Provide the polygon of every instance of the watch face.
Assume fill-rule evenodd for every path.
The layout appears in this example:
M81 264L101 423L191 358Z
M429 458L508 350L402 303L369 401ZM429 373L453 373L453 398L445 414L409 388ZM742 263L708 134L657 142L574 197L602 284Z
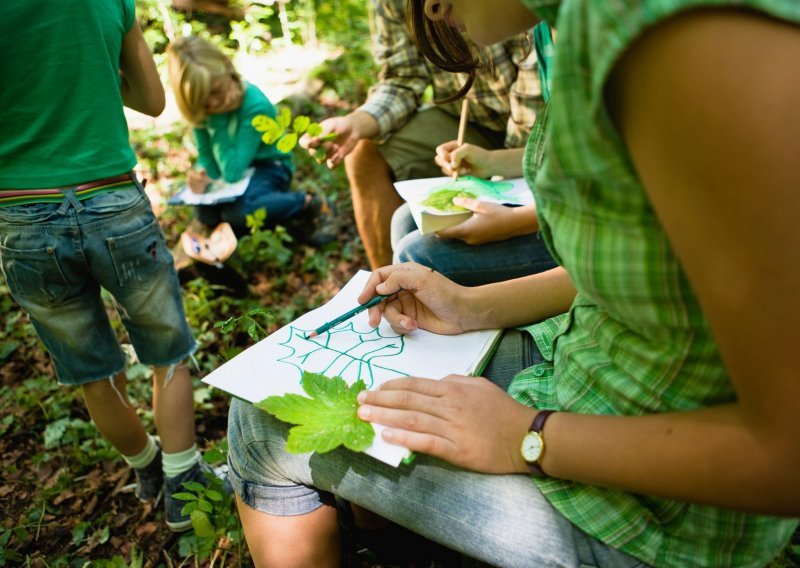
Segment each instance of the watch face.
M528 462L537 462L541 455L543 450L543 440L539 433L535 432L528 432L522 441L521 452L524 460Z

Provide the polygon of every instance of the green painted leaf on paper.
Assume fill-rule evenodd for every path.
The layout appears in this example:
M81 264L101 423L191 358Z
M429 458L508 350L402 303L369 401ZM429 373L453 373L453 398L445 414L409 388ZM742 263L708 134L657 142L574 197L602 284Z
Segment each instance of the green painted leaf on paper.
M441 211L454 212L468 211L464 208L453 204L453 198L459 197L476 198L475 194L457 189L445 189L433 192L425 199L420 202L421 204Z
M313 451L324 453L343 445L350 450L360 452L370 446L374 437L374 429L370 423L360 420L357 415L357 394L367 386L360 379L350 386L340 377L329 378L319 374L304 372L302 376L302 386L308 397L296 394L269 397L256 405L282 421L297 425L290 429L287 444L287 450L293 453L303 453Z

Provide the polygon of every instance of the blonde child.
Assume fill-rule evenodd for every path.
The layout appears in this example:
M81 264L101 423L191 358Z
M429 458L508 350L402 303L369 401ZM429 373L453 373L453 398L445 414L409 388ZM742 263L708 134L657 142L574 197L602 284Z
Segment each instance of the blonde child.
M179 110L192 127L197 146L199 169L187 172L187 183L194 193L204 193L213 180L220 179L229 182L238 182L250 166L255 169L244 194L232 201L210 205L198 205L195 210L198 220L210 230L221 222L229 222L238 236L248 233L245 216L263 208L267 213L267 226L284 225L308 244L321 245L334 239L330 205L323 197L303 192L293 192L290 187L294 169L292 156L262 142L260 133L250 124L256 115L276 116L275 107L258 87L243 80L228 56L208 41L197 36L177 38L168 48L169 79Z

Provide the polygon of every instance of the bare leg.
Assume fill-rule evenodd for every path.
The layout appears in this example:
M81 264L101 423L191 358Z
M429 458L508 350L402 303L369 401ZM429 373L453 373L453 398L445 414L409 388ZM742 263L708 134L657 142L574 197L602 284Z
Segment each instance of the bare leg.
M167 453L176 453L190 448L195 442L195 427L193 389L190 375L186 366L180 365L175 368L171 381L164 387L164 383L169 367L155 367L153 379L153 406L155 425L160 438L163 451Z
M371 268L375 269L392 263L392 253L390 237L390 227L392 214L403 202L392 185L391 172L387 163L371 141L362 139L345 159L345 167L351 190L356 225L364 245Z
M143 451L147 442L147 434L135 410L130 403L126 391L126 373L119 373L113 378L114 384L107 380L96 381L82 386L82 390L85 402L91 417L100 433L123 455L133 456Z
M257 511L242 503L237 494L236 502L250 553L256 567L260 568L273 567L287 568L312 566L322 568L340 566L341 553L336 508L325 505L308 514L295 516L276 516Z

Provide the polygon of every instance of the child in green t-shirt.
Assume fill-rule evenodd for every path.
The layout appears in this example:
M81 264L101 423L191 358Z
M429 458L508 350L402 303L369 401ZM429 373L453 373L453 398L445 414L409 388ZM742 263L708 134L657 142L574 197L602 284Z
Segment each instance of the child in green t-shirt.
M193 128L200 168L187 172L187 184L194 193L205 193L215 179L230 183L239 182L250 168L254 170L244 193L233 200L206 205L197 205L195 210L198 220L210 230L221 222L228 222L239 236L247 234L246 216L263 207L267 214L266 222L268 227L281 224L310 244L321 245L335 239L335 233L331 224L331 207L325 198L305 192L295 192L290 189L294 166L290 155L262 142L261 133L252 126L252 120L256 115L276 116L275 107L258 87L243 80L228 56L211 43L197 36L177 38L168 48L170 83L180 111Z

